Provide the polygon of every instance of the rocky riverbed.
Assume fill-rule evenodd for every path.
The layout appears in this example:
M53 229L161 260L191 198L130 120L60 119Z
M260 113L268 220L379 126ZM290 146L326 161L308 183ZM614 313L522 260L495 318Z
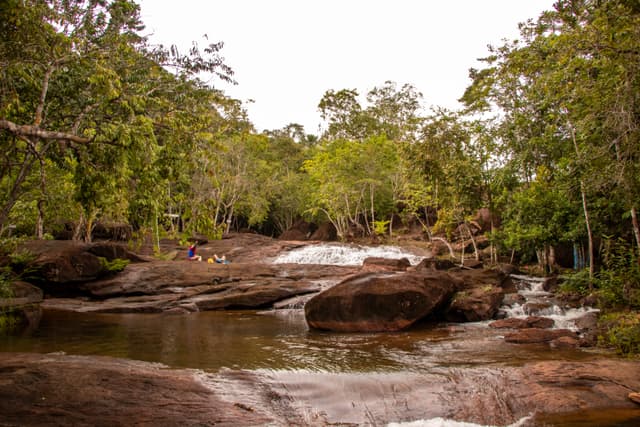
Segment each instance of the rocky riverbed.
M174 242L164 242L164 261L110 243L34 242L24 246L33 253L41 276L32 295L21 295L31 308L46 294L41 304L48 311L80 313L148 313L196 316L190 313L214 310L275 310L295 304L303 305L311 298L307 314L309 324L320 329L363 332L403 330L420 321L443 322L487 322L486 330L500 340L519 346L544 346L549 355L542 360L509 360L509 354L501 355L501 363L457 362L431 368L382 371L342 372L303 370L190 369L112 357L55 353L0 353L0 425L375 425L442 418L492 425L562 425L557 417L601 413L624 421L640 419L637 393L640 389L640 362L621 359L607 353L590 352L587 357L568 357L561 351L580 352L579 346L593 345L593 322L583 321L583 329L562 330L543 316L498 320L500 303L512 299L516 287L505 271L476 269L440 271L426 250L414 249L427 260L412 266L406 260L370 258L361 265L273 264L275 257L314 243L276 240L254 235L238 235L233 238L204 243L198 248L204 262L186 261L186 248ZM101 259L127 258L132 262L123 271L115 274L105 270ZM226 254L231 264L210 264L205 261L214 254ZM597 421L580 425L608 425ZM348 355L348 344L340 350ZM27 283L20 289L33 289Z
M128 425L162 426L265 425L281 426L298 425L384 425L388 423L432 419L438 417L492 425L506 425L524 419L523 426L537 426L541 415L572 413L597 409L631 419L640 417L637 407L628 397L631 391L640 389L640 363L622 360L598 360L586 362L540 362L489 369L471 368L427 374L397 373L341 374L313 372L290 372L226 371L211 373L196 370L174 369L159 364L104 357L48 354L0 353L0 426L105 426Z

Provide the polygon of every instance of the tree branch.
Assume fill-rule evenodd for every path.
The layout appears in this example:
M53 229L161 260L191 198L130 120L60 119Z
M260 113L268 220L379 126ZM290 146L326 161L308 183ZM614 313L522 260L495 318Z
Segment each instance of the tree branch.
M61 132L49 131L41 129L37 126L29 125L19 125L8 120L4 119L0 119L0 129L4 129L19 137L37 137L43 139L47 139L66 140L82 144L85 144L91 142L91 138L86 138L73 134Z

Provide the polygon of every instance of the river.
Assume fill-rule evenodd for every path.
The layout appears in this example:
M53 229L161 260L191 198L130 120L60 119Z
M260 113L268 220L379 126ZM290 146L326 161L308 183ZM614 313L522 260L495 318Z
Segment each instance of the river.
M377 405L390 399L387 388L404 387L419 393L418 380L430 376L452 377L473 369L488 372L495 368L518 365L537 360L587 360L604 356L601 351L572 349L550 351L547 345L517 345L506 343L500 334L488 327L488 322L465 324L420 324L406 331L394 333L340 334L311 330L307 327L302 308L296 307L265 311L210 311L185 315L135 314L95 314L45 311L38 328L20 335L0 337L0 352L61 352L77 355L100 355L162 363L174 368L192 368L214 373L226 370L247 370L259 373L272 381L287 384L289 394L310 406L314 405L343 422L361 423L369 417L367 404ZM571 414L540 419L536 425L555 426L640 426L640 413L612 411L603 418L602 410L591 413ZM300 252L299 256L332 263L359 262L353 256L371 255L362 249L345 251L340 260L323 255L323 248L316 248L316 253ZM550 298L540 287L540 282L533 278L517 276L522 294L530 300ZM552 305L546 314L556 320L557 325L566 326L587 310L564 311ZM437 417L398 424L405 426L478 426ZM510 316L525 316L521 304L504 308ZM356 398L362 408L355 411L340 404ZM399 411L397 402L392 402L387 412ZM529 417L511 425L531 425ZM325 245L325 251L335 256L336 251ZM292 253L287 258L276 262L292 262Z

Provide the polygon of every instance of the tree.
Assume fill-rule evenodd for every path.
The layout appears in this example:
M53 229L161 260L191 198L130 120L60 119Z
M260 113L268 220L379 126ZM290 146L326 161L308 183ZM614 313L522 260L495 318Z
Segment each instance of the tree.
M49 159L69 172L78 203L82 206L79 221L85 238L90 238L91 223L99 217L125 218L133 194L144 197L157 209L161 200L152 201L157 188L165 188L157 169L151 168L160 152L175 141L161 136L167 123L179 138L192 132L190 121L181 112L182 101L209 90L197 80L198 73L207 72L230 81L232 73L217 54L222 44L211 44L201 53L196 44L185 56L174 49L150 48L137 33L143 28L139 18L139 7L129 0L56 2L42 0L12 1L0 13L0 53L2 57L2 85L0 91L0 140L12 157L5 160L0 183L7 191L0 207L0 228L5 227L8 216L18 200L30 191L25 184L37 182L28 178L34 172L39 174L38 216L42 217L51 192L45 169ZM210 103L200 109L198 116L209 117ZM176 70L174 75L162 67L170 65ZM133 204L144 205L137 197Z

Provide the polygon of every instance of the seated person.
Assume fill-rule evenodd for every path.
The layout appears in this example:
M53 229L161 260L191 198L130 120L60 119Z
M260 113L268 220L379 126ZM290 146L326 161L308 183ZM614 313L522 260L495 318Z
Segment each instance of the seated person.
M228 264L229 262L230 261L226 260L226 256L224 254L222 257L218 257L217 254L214 254L214 259L216 263Z
M200 255L196 255L196 251L197 243L195 243L190 246L189 245L188 254L188 259L193 261L198 260L196 261L201 261L201 259L202 259Z

